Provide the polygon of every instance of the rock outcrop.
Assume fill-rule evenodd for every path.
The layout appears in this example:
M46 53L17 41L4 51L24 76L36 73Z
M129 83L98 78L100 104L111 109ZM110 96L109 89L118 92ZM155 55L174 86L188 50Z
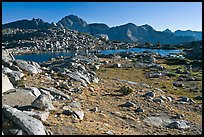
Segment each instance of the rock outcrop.
M32 74L36 74L42 72L42 70L40 68L39 64L35 62L29 61L19 60L15 60L15 64L23 70L24 70Z
M27 134L28 135L46 135L45 128L40 120L36 119L21 111L6 105L2 106L2 112L5 117L14 122L15 122L15 124L24 130Z
M14 89L13 85L10 81L8 77L2 73L2 93L3 93L11 89Z

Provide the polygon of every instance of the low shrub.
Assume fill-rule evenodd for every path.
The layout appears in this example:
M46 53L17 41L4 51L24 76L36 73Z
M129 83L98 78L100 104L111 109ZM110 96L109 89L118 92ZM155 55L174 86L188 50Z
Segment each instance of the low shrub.
M127 95L131 93L132 92L134 91L130 88L125 86L121 87L118 91L119 92L123 95Z

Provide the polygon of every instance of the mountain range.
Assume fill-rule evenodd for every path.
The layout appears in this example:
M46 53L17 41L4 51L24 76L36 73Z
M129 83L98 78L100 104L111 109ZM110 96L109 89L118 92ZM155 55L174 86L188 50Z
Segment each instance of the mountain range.
M122 25L114 27L110 27L107 25L103 23L95 23L89 24L85 21L77 16L73 15L70 15L63 18L56 23L53 22L51 23L46 22L41 19L37 19L27 20L28 19L20 20L16 21L5 24L2 25L2 28L9 28L30 29L46 29L56 27L54 28L63 29L71 29L90 34L94 36L97 36L101 34L104 34L108 36L109 40L128 42L138 42L136 41L145 42L156 43L160 42L162 44L176 44L193 41L202 40L202 32L189 30L185 31L178 30L173 33L171 30L167 29L163 31L158 31L154 29L154 28L147 24L139 26L136 25L132 23L129 23Z

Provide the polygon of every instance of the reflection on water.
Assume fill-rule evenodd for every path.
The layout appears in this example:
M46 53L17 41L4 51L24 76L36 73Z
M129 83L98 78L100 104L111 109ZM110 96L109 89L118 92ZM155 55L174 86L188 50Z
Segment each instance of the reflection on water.
M13 56L17 59L20 59L29 61L42 62L49 60L50 58L54 58L58 56L69 56L75 54L79 54L84 55L82 54L87 54L87 51L70 51L68 52L48 52L36 54L21 55L17 55ZM179 50L170 50L154 49L138 48L131 48L129 49L124 49L108 50L101 50L100 54L110 54L122 52L138 52L149 51L158 53L163 56L169 55L171 53L178 53L183 51Z

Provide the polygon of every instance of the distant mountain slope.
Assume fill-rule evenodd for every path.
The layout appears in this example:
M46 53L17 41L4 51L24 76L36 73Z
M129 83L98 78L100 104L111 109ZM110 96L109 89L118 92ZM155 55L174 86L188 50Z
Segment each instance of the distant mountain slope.
M102 23L94 23L92 24L87 24L89 25L85 28L87 28L86 31L90 34L96 36L98 34L107 34L109 29L111 28L107 25Z
M68 15L60 20L56 23L57 24L53 23L50 24L40 19L27 20L23 20L12 22L7 24L3 24L3 28L12 28L33 29L39 29L43 28L56 27L60 29L71 29L76 30L82 32L88 33L94 36L100 36L97 34L104 34L108 36L110 41L111 40L129 42L134 42L138 41L143 42L157 43L159 42L162 44L177 44L187 42L189 42L202 39L202 32L198 32L187 30L189 31L181 31L179 30L174 33L173 34L171 30L167 29L164 31L156 31L154 28L147 24L139 26L136 25L132 23L129 23L122 25L110 28L109 26L103 23L97 23L87 24L87 22L77 16L73 15Z
M26 20L26 19L13 22L5 24L2 25L2 28L12 28L27 29L43 29L41 28L46 29L54 26L53 25L53 24L48 23L44 21L43 20L38 18L38 19L33 18L32 20Z
M202 40L202 32L196 31L187 30L185 31L178 30L174 32L174 35L177 36L193 36L197 39L195 40Z

